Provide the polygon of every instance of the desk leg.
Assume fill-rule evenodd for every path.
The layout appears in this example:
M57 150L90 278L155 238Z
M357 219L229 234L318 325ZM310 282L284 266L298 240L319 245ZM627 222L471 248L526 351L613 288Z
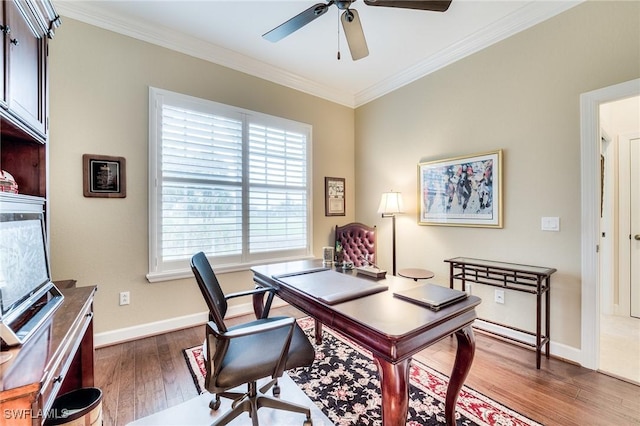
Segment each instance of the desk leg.
M316 345L321 345L322 343L323 338L322 333L322 323L316 319L314 322L314 331L315 341Z
M469 325L455 332L458 345L454 364L447 391L445 403L445 417L447 426L455 426L455 411L457 399L460 391L471 367L475 351L475 339L471 325Z
M409 390L409 374L410 358L395 364L389 362L374 356L375 361L379 372L382 397L382 426L405 426L407 421L408 412Z
M262 317L264 310L264 293L257 293L252 296L253 302L253 307L256 318L262 318Z

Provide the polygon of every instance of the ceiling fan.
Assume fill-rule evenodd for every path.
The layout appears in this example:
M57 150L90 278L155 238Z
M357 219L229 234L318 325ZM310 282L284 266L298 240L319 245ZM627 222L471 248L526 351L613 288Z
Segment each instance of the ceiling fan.
M369 52L357 10L349 8L355 0L330 0L326 3L318 3L307 9L266 33L261 37L272 42L276 42L296 31L326 13L329 8L335 4L339 10L344 10L340 18L353 60L358 60L367 56ZM444 12L449 8L452 0L363 0L367 6L378 6ZM338 60L340 56L338 51Z

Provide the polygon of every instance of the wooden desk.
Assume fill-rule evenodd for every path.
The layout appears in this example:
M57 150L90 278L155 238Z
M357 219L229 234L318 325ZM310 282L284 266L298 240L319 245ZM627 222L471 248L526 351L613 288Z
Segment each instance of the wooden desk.
M494 261L461 257L444 260L450 264L450 287L454 289L454 280L457 279L461 281L462 290L465 291L467 281L536 295L536 331L532 332L520 329L503 324L498 324L505 327L528 335L535 336L536 340L535 344L496 333L491 333L535 348L536 354L536 368L540 369L542 347L545 347L545 355L549 359L550 331L550 276L556 272L556 268L551 268ZM542 329L543 314L542 316L543 294L544 296L544 333ZM482 320L488 322L492 321Z
M471 324L476 319L475 307L481 302L478 297L472 296L461 302L436 312L394 297L392 291L412 287L416 284L407 280L392 276L374 282L388 284L389 290L334 305L329 305L273 277L281 274L298 272L321 266L321 261L301 261L253 267L254 279L257 285L274 288L280 298L371 351L380 375L382 398L382 421L385 426L404 426L407 420L409 395L409 364L414 354L445 337L455 333L458 344L456 357L447 392L445 404L446 423L450 426L455 425L455 408L457 397L471 366L475 350L475 341ZM261 314L263 299L257 296L254 300L254 308L257 314ZM309 273L307 278L314 281L314 273Z
M47 413L58 395L83 387L92 387L94 383L93 305L96 286L63 289L64 301L47 322L23 345L2 351L12 355L11 359L0 366L0 417L10 425L41 425L46 418Z

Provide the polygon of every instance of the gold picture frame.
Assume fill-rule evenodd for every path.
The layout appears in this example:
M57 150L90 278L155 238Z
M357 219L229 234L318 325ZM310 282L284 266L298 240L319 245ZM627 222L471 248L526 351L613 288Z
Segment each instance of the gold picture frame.
M346 209L345 202L345 178L329 177L325 177L325 216L345 216Z
M434 161L418 163L419 216L418 221L419 225L430 225L503 228L502 169L502 149L489 152Z

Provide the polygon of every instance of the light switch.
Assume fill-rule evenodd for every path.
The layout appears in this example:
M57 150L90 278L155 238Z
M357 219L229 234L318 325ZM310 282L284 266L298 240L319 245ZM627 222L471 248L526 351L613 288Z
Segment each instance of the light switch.
M541 229L544 231L554 231L558 232L560 229L560 218L558 217L542 217L541 222Z

